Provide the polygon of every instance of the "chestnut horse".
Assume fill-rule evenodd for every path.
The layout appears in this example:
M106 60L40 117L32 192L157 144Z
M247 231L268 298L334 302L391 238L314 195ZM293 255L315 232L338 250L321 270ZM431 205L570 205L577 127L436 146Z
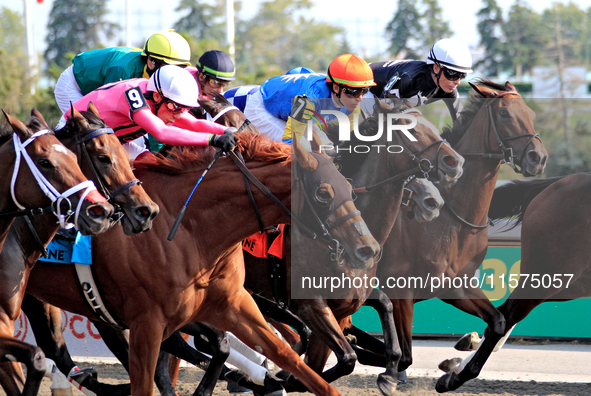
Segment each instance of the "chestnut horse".
M128 238L116 228L92 241L95 279L111 315L130 330L130 376L133 395L152 395L152 381L160 342L187 322L202 321L223 330L230 330L254 349L261 351L280 366L291 372L316 395L335 395L339 394L304 364L298 356L269 329L249 294L243 289L244 269L240 241L258 230L249 199L245 196L244 177L229 158L219 159L199 185L174 240L170 242L165 240L175 217L207 163L212 160L214 151L206 148L173 149L171 157L153 162L136 162L137 174L149 194L160 206L162 212L155 220L152 232ZM286 206L291 206L291 160L289 146L271 142L261 136L242 133L239 146L252 173L273 191ZM78 287L71 269L46 265L37 267L30 279L28 291L40 298L70 311L96 318L82 297L74 292ZM263 226L291 222L291 218L258 190L253 190ZM356 215L334 229L350 252L372 243L373 238L361 237L351 225L362 220ZM318 161L308 157L299 161L307 168L318 166ZM334 219L350 213L350 209L339 207ZM304 192L297 186L293 196L298 197Z
M589 259L591 252L588 235L590 231L589 222L591 215L588 198L591 193L591 173L582 173L562 177L525 181L513 181L497 188L494 193L489 213L492 219L498 219L517 216L516 226L522 222L521 235L521 258L520 273L528 276L520 276L519 282L506 301L497 308L505 316L506 322L504 333L498 334L487 327L485 334L477 350L462 362L459 370L446 374L437 381L437 391L455 390L467 381L477 377L491 353L502 345L515 325L525 318L533 309L544 302L557 301L565 301L591 296L591 267Z
M402 153L392 154L383 149L370 155L357 155L349 149L364 142L354 137L349 146L339 147L342 157L338 162L344 175L352 180L354 186L365 186L366 193L359 193L356 203L372 233L381 244L385 241L400 209L404 182L409 174L427 172L416 167L422 163L432 164L429 170L433 177L442 181L448 180L455 181L462 173L463 158L442 141L433 126L415 109L406 109L407 115L420 120L411 132L416 141L407 142L405 137L394 135L394 141L388 141L385 133L373 144L382 148L396 143L405 148ZM298 290L292 285L301 283L304 276L327 277L373 277L377 267L349 270L338 266L312 243L303 238L297 230L293 228L286 235L284 249L286 281L278 287L284 290L284 302L312 331L307 353L307 362L317 372L321 373L331 349L335 354L339 363L321 375L330 382L353 371L357 357L340 329L341 323L357 310L368 298L373 289L366 287L339 290L340 294L328 295L318 290ZM271 299L275 297L269 267L266 260L245 254L246 269L246 288ZM399 352L391 311L386 307L381 314L390 361L395 361ZM400 111L381 106L381 102L377 102L376 116L358 126L363 135L376 135L376 130L385 127L378 122L387 119L386 114ZM388 396L396 390L396 366L389 366L386 371L378 377L378 388ZM339 141L334 130L330 127L328 136L334 141ZM408 125L409 119L401 118L398 122L403 125ZM380 305L372 296L371 304ZM375 291L376 299L380 299L379 292Z
M501 85L482 79L477 86L473 85L476 94L464 110L458 122L442 134L466 160L464 176L454 185L439 188L446 204L439 217L431 222L420 224L403 216L399 216L384 246L383 262L378 271L380 279L414 277L424 279L428 273L432 277L471 277L485 257L488 243L487 231L489 206L500 165L503 160L527 177L542 173L547 159L547 153L534 129L534 114L511 84ZM429 285L387 290L393 305L396 326L402 350L399 370L404 371L412 362L412 351L413 303L430 298L438 298L468 313L481 317L496 334L503 334L505 326L503 315L498 312L479 288L437 288L430 290Z
M9 230L15 218L15 210L24 208L45 206L50 198L56 205L48 213L72 215L71 209L75 209L76 224L84 234L96 234L105 231L109 226L113 208L95 189L94 184L86 179L76 161L76 156L57 140L38 111L32 109L30 125L25 125L11 116L5 115L15 134L10 135L15 143L5 143L0 149L5 183L0 206L2 212L11 211L2 221L2 255L8 257L11 251L10 242ZM1 366L4 371L0 377L0 381L7 394L36 395L46 367L43 354L40 349L13 338L15 321L20 314L20 309L28 275L34 263L20 263L18 259L0 262L1 281L0 304L1 317L0 326L0 355L3 362L23 362L27 367L27 376L25 381L20 364L6 363ZM55 218L48 214L34 218L47 220L53 224L57 224ZM23 210L19 215L34 213ZM30 229L23 229L22 233L30 233ZM16 222L21 222L26 217L20 217ZM62 224L64 219L57 216Z

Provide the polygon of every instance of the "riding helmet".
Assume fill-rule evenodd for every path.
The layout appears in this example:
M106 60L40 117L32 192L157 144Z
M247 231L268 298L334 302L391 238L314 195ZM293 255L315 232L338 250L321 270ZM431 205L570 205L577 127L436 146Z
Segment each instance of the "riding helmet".
M368 87L376 85L373 78L373 74L372 70L366 61L356 55L350 54L343 54L334 59L328 67L328 76L326 79L327 82L332 82L341 85L358 88Z
M433 45L427 57L426 64L434 64L463 73L469 73L473 72L472 68L472 57L470 52L466 45L458 40L454 39L441 39Z
M199 91L197 83L193 76L186 69L171 65L164 65L153 73L148 82L147 89L149 91L157 92L164 97L186 107L199 107L198 103Z
M224 52L216 50L211 50L206 52L201 56L196 64L196 68L202 73L209 77L220 80L227 81L231 81L235 79L235 67L230 57Z
M190 61L191 53L190 47L187 41L180 35L172 30L157 32L149 37L145 44L142 55L162 60L168 64L175 65L191 65Z

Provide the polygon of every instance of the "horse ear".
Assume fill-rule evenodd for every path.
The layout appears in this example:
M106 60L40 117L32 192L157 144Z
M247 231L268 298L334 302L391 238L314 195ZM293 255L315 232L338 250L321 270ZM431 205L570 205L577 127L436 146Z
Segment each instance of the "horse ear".
M515 86L508 81L506 81L505 86L508 92L509 91L516 91L516 90Z
M18 134L21 139L21 140L25 140L31 136L32 134L25 124L19 120L13 117L8 114L3 110L2 111L7 121L11 126L14 132Z
M98 110L95 105L94 105L92 101L90 101L87 107L87 111L88 111L92 113L98 117L100 117Z
M297 161L299 162L303 169L310 172L314 171L319 165L318 160L310 153L305 150L301 143L300 144L296 137L292 132L292 145Z
M494 98L498 96L498 92L490 88L483 86L477 86L471 83L469 83L472 88L483 98Z
M48 125L41 113L35 108L32 108L30 116L38 118L47 128Z
M310 142L312 150L312 152L316 153L332 161L334 159L328 155L324 152L323 152L321 148L322 144L322 141L320 137L316 132L317 131L313 131L312 136L312 141Z

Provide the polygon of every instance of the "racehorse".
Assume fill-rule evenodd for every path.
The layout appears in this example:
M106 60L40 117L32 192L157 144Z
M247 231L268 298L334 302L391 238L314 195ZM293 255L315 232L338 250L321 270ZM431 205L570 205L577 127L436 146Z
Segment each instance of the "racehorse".
M27 279L35 261L22 263L22 256L11 256L11 241L9 230L17 214L14 210L29 207L43 207L50 198L57 205L49 211L31 212L23 211L17 215L29 214L55 213L63 224L65 219L60 217L66 203L70 205L62 215L71 216L70 210L75 208L76 223L83 234L96 234L105 231L110 224L110 219L114 207L95 191L94 184L86 180L79 167L74 154L61 144L49 129L45 121L39 112L33 108L29 125L25 125L11 116L5 114L8 121L14 131L14 135L5 135L13 138L14 144L6 143L0 148L4 175L14 174L12 178L5 176L4 191L2 197L1 212L8 215L2 217L2 256L9 259L0 261L0 309L2 313L0 324L0 355L5 362L23 362L27 367L27 376L25 382L20 364L6 363L1 366L5 372L0 377L3 387L8 394L36 395L46 367L44 356L40 349L13 338L15 321L18 317ZM57 225L53 216L47 214L34 217ZM30 228L23 228L21 234L30 235ZM24 216L15 221L19 223L29 218ZM27 165L21 165L21 158L26 160Z
M365 301L380 306L376 300L367 300L373 289L368 287L345 289L340 294L328 296L316 290L309 290L294 296L294 284L300 284L302 277L311 274L317 278L351 276L372 278L377 268L348 271L332 263L329 257L302 237L296 229L291 228L291 239L286 232L284 247L286 282L276 285L271 279L271 272L266 260L245 254L246 272L245 286L250 290L267 298L279 300L303 321L312 331L307 353L308 364L317 372L321 372L331 349L336 354L338 362L335 367L322 374L326 380L332 381L353 371L357 357L340 329L341 322L358 310ZM357 206L361 211L372 234L381 244L385 241L400 208L404 182L408 175L414 173L423 174L430 170L430 175L442 181L448 180L455 181L462 173L463 159L439 138L432 124L428 123L416 109L406 109L407 116L421 118L412 131L415 141L408 142L395 134L393 142L389 142L385 133L374 144L383 148L396 143L405 148L402 153L392 155L385 150L369 155L356 155L349 150L341 149L344 158L337 161L341 167L341 172L357 186L366 186L353 190L371 193L358 193ZM381 314L390 361L396 360L397 348L391 313L386 307ZM378 386L385 395L394 393L396 381L396 367L390 366L378 378ZM375 117L358 126L362 134L375 135L381 119L377 114L395 112L399 110L383 107L380 101ZM433 165L428 169L416 168L420 164L428 163ZM334 130L329 128L328 137L335 142ZM398 122L403 125L408 125L409 119L401 118ZM285 291L282 296L274 295L273 289ZM358 139L350 142L350 148L362 142Z
M487 80L482 80L472 86L476 93L462 113L460 120L442 134L466 160L465 173L457 184L439 188L446 203L439 217L431 222L420 224L403 216L399 216L384 246L383 262L378 271L379 279L396 279L425 278L428 273L433 277L461 278L465 275L471 277L485 257L488 243L487 231L489 206L501 162L505 161L525 176L533 176L542 173L547 159L547 153L534 129L534 114L511 84L500 85ZM479 288L461 287L441 287L430 290L429 285L416 284L402 288L388 290L393 306L396 327L402 350L399 371L405 370L412 362L411 346L414 303L428 298L438 298L470 314L481 317L495 334L503 334L505 326L503 315L498 312Z
M515 226L522 222L521 235L521 260L520 271L521 275L517 284L510 284L509 287L516 286L507 299L498 309L506 318L506 328L502 334L498 334L487 327L477 350L462 362L459 368L441 377L437 383L437 390L442 392L456 389L469 380L477 377L492 352L502 346L515 325L525 318L533 309L544 302L573 300L591 295L591 269L589 258L591 251L589 244L589 221L591 213L589 208L588 197L591 192L591 173L583 173L567 176L527 181L513 181L497 188L494 193L489 213L492 220L516 216Z
M244 176L228 158L220 158L199 185L173 242L165 240L176 213L192 189L188 182L196 181L213 157L213 150L200 148L172 149L170 157L158 159L154 162L136 162L136 172L148 194L160 205L161 213L155 220L152 232L126 239L117 228L92 241L95 279L113 318L130 329L130 376L133 395L152 395L152 381L159 343L184 324L193 321L203 321L223 330L230 330L251 347L260 351L280 366L292 372L316 395L338 395L336 391L312 372L290 348L282 343L267 326L249 294L242 288L244 271L240 241L258 230L249 199L244 196ZM291 196L300 197L303 189L291 190L291 160L289 146L275 143L250 133L241 133L239 148L252 172L287 206L291 206ZM77 288L71 269L48 265L37 268L30 279L27 291L64 309L90 317L97 318L80 296L71 294ZM264 226L291 222L291 217L255 189L253 193ZM335 228L349 252L355 252L370 241L360 237L351 224L361 220L355 215ZM312 166L314 161L309 156L298 161L305 166ZM351 211L335 211L335 220ZM47 283L47 274L52 274L52 280Z

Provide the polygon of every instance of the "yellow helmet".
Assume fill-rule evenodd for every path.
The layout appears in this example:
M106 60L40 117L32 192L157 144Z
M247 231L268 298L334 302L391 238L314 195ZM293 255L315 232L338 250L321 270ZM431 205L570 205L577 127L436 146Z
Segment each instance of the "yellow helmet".
M168 64L177 65L191 65L190 59L191 53L190 47L187 41L180 35L172 30L162 31L151 35L146 42L142 55L147 56L161 60Z

